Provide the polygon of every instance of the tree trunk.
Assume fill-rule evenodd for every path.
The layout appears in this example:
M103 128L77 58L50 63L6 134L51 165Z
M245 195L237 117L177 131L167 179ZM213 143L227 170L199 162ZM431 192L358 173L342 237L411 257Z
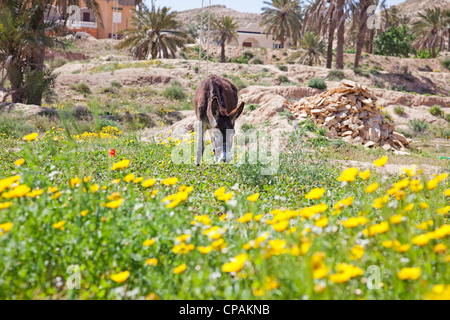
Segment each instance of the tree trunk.
M374 53L373 52L373 41L375 34L375 29L371 29L369 33L369 39L367 47L367 52L370 54Z
M357 42L356 46L356 50L354 64L354 68L358 68L363 47L367 30L367 21L368 17L367 12L368 7L372 4L372 0L361 0L362 4L362 9L359 24Z
M344 9L345 0L338 0L337 3L337 18L338 24L337 37L336 60L336 69L343 69L344 67L343 63L344 53L345 32L345 28Z
M432 33L433 35L431 44L432 54L432 58L436 58L436 45L437 41L436 41L437 36L437 32L433 30Z
M19 63L17 61L13 61L7 71L8 75L8 79L10 83L11 87L11 94L12 102L15 103L22 103L23 101L22 94L23 96L23 91L22 87L23 83L23 75L22 71L18 66Z
M226 61L225 52L225 38L223 35L221 38L221 58L220 62L223 63L227 62Z
M450 27L448 30L448 51L450 51Z
M331 69L332 65L333 53L333 48L334 34L336 22L336 16L335 7L332 8L333 11L331 15L331 19L328 32L328 38L327 57L326 68Z
M285 38L284 40L284 35L282 35L280 41L280 48L284 48Z

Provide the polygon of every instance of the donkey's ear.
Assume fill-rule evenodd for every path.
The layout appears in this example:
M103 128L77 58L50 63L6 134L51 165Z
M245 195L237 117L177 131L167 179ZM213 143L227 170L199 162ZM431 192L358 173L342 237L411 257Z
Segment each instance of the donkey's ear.
M211 103L211 111L214 118L217 119L220 115L220 108L219 103L217 97L214 97Z
M236 121L236 120L241 114L243 112L245 103L243 102L241 102L241 104L229 114L229 115L233 122Z

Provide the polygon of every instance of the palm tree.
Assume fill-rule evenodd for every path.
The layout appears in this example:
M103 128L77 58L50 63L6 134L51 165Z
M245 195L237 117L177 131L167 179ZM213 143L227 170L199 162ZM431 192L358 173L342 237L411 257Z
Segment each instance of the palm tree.
M306 50L305 54L300 57L300 63L306 64L312 66L314 62L316 64L320 63L320 56L324 54L325 48L325 43L320 39L318 35L311 31L308 31L300 41L300 45ZM293 54L293 59L295 56Z
M238 22L233 19L232 17L228 16L224 16L220 18L213 21L213 27L215 31L217 40L221 43L221 61L222 63L226 62L225 51L225 42L230 43L233 39L237 40L237 33L239 26Z
M153 60L158 57L169 58L169 51L174 58L178 48L183 48L188 38L187 33L181 30L181 24L176 18L176 12L171 10L168 6L156 9L154 5L150 11L144 4L142 11L131 10L135 16L131 18L133 26L136 28L124 30L124 39L115 47L118 49L131 48L132 55L137 59L147 59L150 55Z
M443 36L444 30L444 18L439 7L432 9L425 9L425 13L419 13L418 16L419 20L415 22L413 26L416 33L419 37L418 43L419 47L424 47L428 46L429 51L433 58L437 57L436 56L436 47L438 43L441 36Z
M271 2L265 1L263 3L271 7L262 7L262 17L260 25L264 27L264 33L272 35L274 39L280 41L281 47L284 48L286 39L291 38L295 44L300 37L301 23L302 18L301 15L299 0L272 0Z
M344 13L346 0L337 0L336 6L337 10L336 14L337 26L337 35L336 58L336 69L344 69L343 59L344 61L344 54L345 32L345 17Z
M10 83L11 87L10 91L13 102L23 102L40 105L41 103L43 94L49 87L54 80L54 76L49 71L45 69L44 58L45 48L54 46L53 38L47 35L56 30L55 25L44 21L45 9L51 2L50 0L27 0L23 1L13 0L5 0L0 5L0 64L3 64L6 70L6 76Z
M367 25L368 14L367 11L369 6L372 5L372 0L360 0L360 12L358 28L358 33L357 37L356 50L354 64L354 68L358 68L361 55L364 44L365 39L367 30L368 30Z
M450 51L450 10L444 10L443 13L444 18L444 22L448 39L448 51Z

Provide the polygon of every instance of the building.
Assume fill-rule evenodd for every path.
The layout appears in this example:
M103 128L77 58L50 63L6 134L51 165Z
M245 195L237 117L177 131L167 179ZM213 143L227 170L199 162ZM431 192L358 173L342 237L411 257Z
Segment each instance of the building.
M84 1L80 1L81 5L80 8L75 7L68 15L66 26L73 31L89 33L97 39L116 38L120 37L121 31L126 29L131 28L131 19L133 16L132 9L136 9L142 4L142 0L97 0L99 4L102 20L102 24L98 21L94 15L86 6ZM47 20L64 22L62 20L62 13L58 11L55 5L51 7L47 16Z

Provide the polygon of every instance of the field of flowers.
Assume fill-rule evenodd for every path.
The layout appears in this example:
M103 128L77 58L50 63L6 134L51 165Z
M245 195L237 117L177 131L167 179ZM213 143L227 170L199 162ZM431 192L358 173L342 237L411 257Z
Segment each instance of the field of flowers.
M138 136L123 134L116 128L106 128L100 133L73 135L58 129L26 136L22 139L0 138L0 299L429 299L450 298L450 226L448 222L450 192L447 172L426 178L418 167L405 168L398 176L390 178L375 174L374 170L361 171L356 168L337 168L327 163L327 151L312 153L303 152L294 139L290 152L280 154L280 168L274 176L261 176L261 165L176 165L171 162L171 152L177 142L143 143ZM66 282L79 267L80 289L69 289ZM383 167L389 159L383 156L373 165Z

